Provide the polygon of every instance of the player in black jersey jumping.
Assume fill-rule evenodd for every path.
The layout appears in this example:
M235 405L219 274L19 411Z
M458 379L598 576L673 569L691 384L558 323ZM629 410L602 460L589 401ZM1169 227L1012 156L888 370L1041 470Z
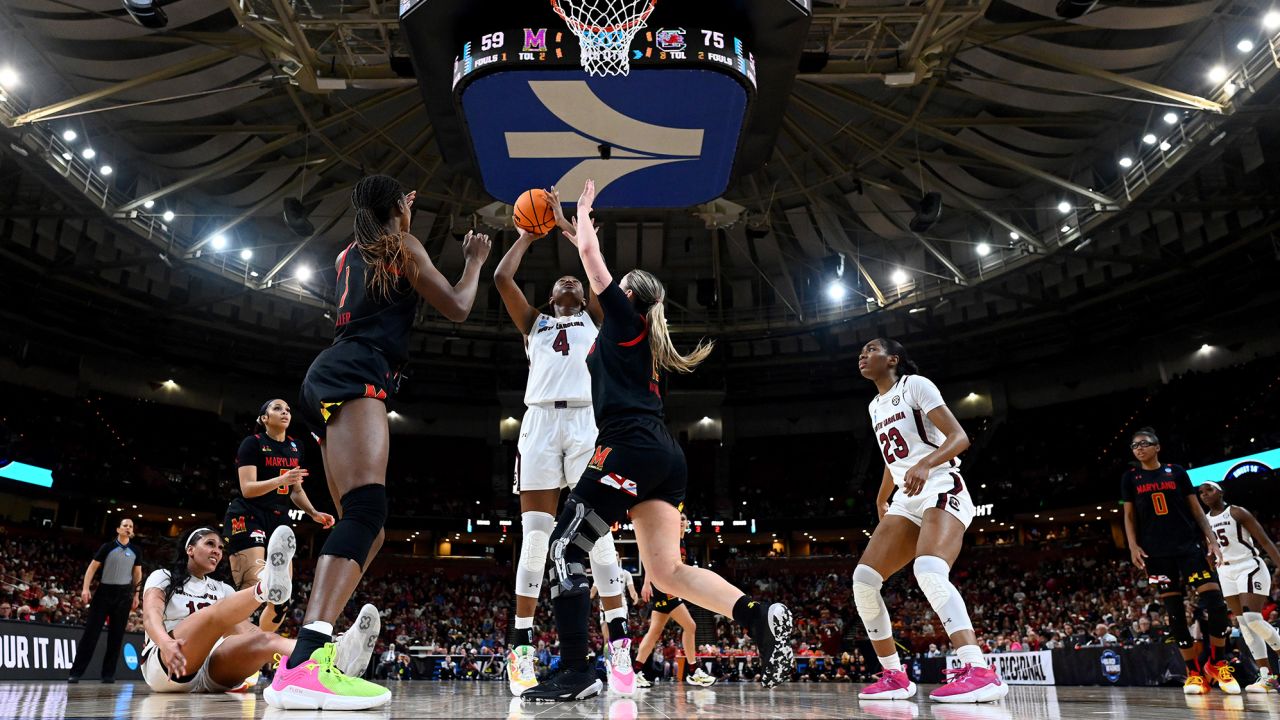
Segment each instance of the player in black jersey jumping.
M451 285L432 263L421 243L410 232L413 192L406 193L395 179L379 174L361 179L353 190L354 240L337 258L335 341L313 361L302 384L300 412L321 443L322 458L339 517L320 551L314 582L296 647L282 664L263 697L270 706L285 709L366 709L384 704L391 698L388 689L338 673L325 646L332 642L333 624L351 596L362 575L382 545L388 508L385 487L389 440L386 400L395 392L400 370L409 358L409 337L420 296L454 323L467 319L477 291L479 272L491 249L488 236L469 232L464 241L465 268L457 285Z
M266 558L266 542L276 528L289 523L288 513L291 503L327 529L336 522L332 515L315 510L302 485L308 473L302 463L304 456L300 443L286 434L291 421L291 408L282 398L264 402L255 421L262 431L243 439L236 456L239 496L232 499L225 513L222 535L229 555L233 584L238 590L250 587L257 583ZM273 606L263 609L258 624L265 632L275 632L282 621L284 606Z
M522 693L522 699L538 701L580 700L600 693L602 684L588 668L589 581L585 565L596 540L608 532L611 524L631 517L642 561L655 586L744 624L758 645L764 664L763 683L769 688L789 677L793 652L790 642L794 619L786 606L753 601L713 571L682 564L679 551L680 507L686 492L687 468L683 452L663 423L663 402L660 392L663 371L690 372L711 353L711 345L703 342L688 355L682 355L673 348L664 311L665 289L652 274L635 269L616 283L606 265L590 215L595 194L594 181L588 180L578 201L575 244L605 315L598 337L587 358L592 380L592 401L598 429L597 446L586 471L566 501L551 536L549 576L556 624L561 644L561 671L552 679Z
M1168 616L1168 626L1180 649L1187 668L1184 692L1189 695L1209 693L1205 675L1227 687L1236 682L1227 671L1224 678L1226 634L1229 628L1228 610L1215 570L1222 562L1221 550L1187 474L1180 466L1161 463L1158 456L1160 445L1154 430L1146 426L1133 435L1130 447L1139 464L1123 473L1121 490L1126 534L1133 564L1148 573L1150 584L1155 587ZM1209 638L1208 662L1201 666L1200 655L1186 621L1184 590L1186 586L1194 587L1208 616L1207 631Z

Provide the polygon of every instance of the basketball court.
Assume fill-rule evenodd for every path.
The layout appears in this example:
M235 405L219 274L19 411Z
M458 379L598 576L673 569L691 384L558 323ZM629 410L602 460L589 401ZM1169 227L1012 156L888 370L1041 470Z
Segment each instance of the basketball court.
M1173 717L1224 720L1280 717L1280 706L1269 696L1183 696L1181 688L1013 687L1004 702L981 705L944 705L926 700L926 685L914 701L858 701L856 685L789 684L770 691L745 683L718 685L708 689L661 684L630 698L603 695L583 702L558 704L528 704L511 697L502 682L448 683L427 681L392 684L393 699L388 706L367 712L314 711L282 711L269 708L258 693L245 695L168 695L151 693L143 684L125 683L115 685L48 683L13 683L0 685L0 716L18 719L123 718L229 720L314 717L329 720L367 720L373 718L506 718L510 720L572 718L631 720L667 718L797 718L912 720L934 718L941 720L1068 720L1112 717L1133 720L1166 720Z

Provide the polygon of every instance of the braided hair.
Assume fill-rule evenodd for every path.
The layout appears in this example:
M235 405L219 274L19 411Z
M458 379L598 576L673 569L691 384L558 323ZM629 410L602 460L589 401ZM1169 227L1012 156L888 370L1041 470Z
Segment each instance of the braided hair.
M416 263L406 245L404 233L398 231L388 234L386 226L400 211L406 195L398 181L386 175L371 175L361 179L352 191L351 200L355 212L354 233L357 246L367 266L365 281L370 289L388 301L400 279L417 271Z
M175 557L168 567L169 584L165 591L164 602L166 606L176 591L184 586L191 577L188 563L190 559L187 554L186 549L199 542L205 535L216 534L216 530L206 527L199 527L185 536L185 541L177 545ZM222 564L209 577L220 579Z

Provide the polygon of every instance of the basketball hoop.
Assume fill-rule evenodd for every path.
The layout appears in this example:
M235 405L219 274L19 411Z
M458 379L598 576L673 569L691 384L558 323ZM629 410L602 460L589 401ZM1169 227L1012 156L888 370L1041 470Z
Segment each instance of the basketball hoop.
M590 74L596 76L629 75L629 50L632 41L656 6L657 0L550 0L552 7L580 41L582 67Z

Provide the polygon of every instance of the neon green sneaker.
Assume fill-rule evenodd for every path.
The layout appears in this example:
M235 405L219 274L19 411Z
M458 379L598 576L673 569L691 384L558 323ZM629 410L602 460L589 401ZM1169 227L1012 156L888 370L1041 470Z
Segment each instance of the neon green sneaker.
M389 689L362 679L347 676L334 666L335 643L328 643L311 654L310 659L290 669L285 661L279 660L273 682L263 693L264 699L269 706L281 709L349 710L365 710L386 704L392 698Z

